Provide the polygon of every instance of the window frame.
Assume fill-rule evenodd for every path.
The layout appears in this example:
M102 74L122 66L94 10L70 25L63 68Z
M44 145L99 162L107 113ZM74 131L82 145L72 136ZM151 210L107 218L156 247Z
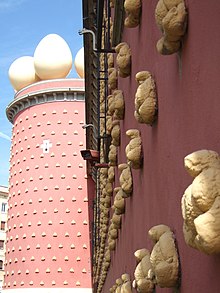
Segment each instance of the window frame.
M6 221L1 221L1 225L0 229L1 231L5 231L6 229Z
M3 202L2 203L1 208L1 212L6 213L7 211L7 203Z
M4 240L0 240L0 250L4 250ZM2 247L1 245L2 243Z

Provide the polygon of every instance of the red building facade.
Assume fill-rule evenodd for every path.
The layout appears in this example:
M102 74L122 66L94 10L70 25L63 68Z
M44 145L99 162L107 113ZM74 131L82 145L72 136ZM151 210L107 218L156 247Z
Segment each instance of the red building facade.
M130 140L126 135L127 129L138 129L141 135L143 155L143 167L132 171L133 185L133 195L125 200L125 212L122 216L121 227L118 231L115 250L111 251L111 258L106 275L98 274L94 281L96 292L108 292L123 273L128 273L133 281L136 264L134 252L141 248L152 249L153 244L148 235L148 230L155 225L162 224L168 225L174 233L179 254L180 266L180 282L176 292L189 293L219 292L220 284L219 278L220 268L220 260L219 255L207 255L188 246L184 240L183 231L183 218L181 208L181 199L186 188L192 183L192 179L184 168L184 157L192 152L203 149L213 150L220 154L219 141L219 76L218 72L220 64L219 54L220 48L220 43L217 36L219 24L220 5L218 1L206 2L185 0L188 20L186 33L182 40L181 50L174 54L167 56L160 55L156 49L157 41L161 38L162 34L155 21L155 11L158 1L142 1L142 7L139 25L133 28L125 27L122 21L115 19L123 9L123 1L98 1L92 4L88 1L84 1L84 27L93 30L96 34L97 40L98 62L92 47L92 39L89 34L84 37L85 47L88 51L86 65L87 74L86 83L86 93L94 90L91 86L95 69L91 61L91 55L98 65L103 59L107 60L107 54L113 54L114 66L117 70L116 55L111 44L111 36L107 34L108 15L111 19L109 26L117 36L121 35L120 42L126 42L131 50L131 71L130 76L123 78L118 76L117 88L123 92L125 107L124 119L120 121L120 136L121 142L117 149L117 166L114 166L115 174L113 188L119 186L119 176L118 165L127 162L125 149ZM134 75L141 71L149 71L155 80L158 102L158 113L156 121L150 126L138 123L134 116L135 108L135 96L138 86ZM157 287L155 292L173 292L173 288L163 288ZM91 21L94 11L97 11L97 27ZM96 98L89 98L88 94L87 107L91 106ZM101 39L106 24L105 39ZM102 252L102 248L97 243L97 250ZM111 93L107 87L106 99ZM98 72L104 72L101 64ZM109 222L113 212L110 208ZM104 285L99 281L103 275ZM114 203L114 193L110 205ZM105 70L108 77L108 65ZM97 91L97 100L101 94ZM103 257L103 269L106 264ZM109 246L106 240L105 249ZM94 273L98 269L95 264ZM110 46L105 45L110 41ZM135 288L131 292L137 292Z

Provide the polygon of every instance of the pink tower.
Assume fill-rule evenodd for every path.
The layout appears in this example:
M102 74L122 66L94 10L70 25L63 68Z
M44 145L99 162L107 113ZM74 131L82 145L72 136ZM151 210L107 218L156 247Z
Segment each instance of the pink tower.
M24 88L17 93L7 109L7 117L13 124L12 140L10 164L9 211L6 250L5 277L4 292L25 293L39 292L46 293L63 293L67 292L76 293L88 293L92 292L90 264L90 250L88 212L86 165L80 154L80 150L85 149L85 132L82 127L85 119L84 84L83 79L58 79L38 82Z

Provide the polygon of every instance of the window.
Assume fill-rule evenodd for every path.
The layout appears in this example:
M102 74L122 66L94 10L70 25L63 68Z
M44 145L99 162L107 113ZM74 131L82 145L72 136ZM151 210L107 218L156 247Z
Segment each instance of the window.
M3 250L4 248L4 240L0 240L0 250Z
M1 221L1 230L5 231L5 228L6 224L5 226L6 222L5 221Z
M80 100L84 100L85 98L84 94L78 93L77 96L77 98L75 99Z
M2 203L1 211L4 212L6 212L7 204L8 203Z
M3 262L4 261L0 260L0 270L3 270Z

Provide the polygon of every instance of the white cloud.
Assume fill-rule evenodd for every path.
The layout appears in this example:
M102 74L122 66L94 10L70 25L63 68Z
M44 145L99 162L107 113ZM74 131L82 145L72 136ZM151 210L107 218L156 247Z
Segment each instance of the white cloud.
M11 141L11 138L7 135L1 132L0 133L0 138L1 138Z

